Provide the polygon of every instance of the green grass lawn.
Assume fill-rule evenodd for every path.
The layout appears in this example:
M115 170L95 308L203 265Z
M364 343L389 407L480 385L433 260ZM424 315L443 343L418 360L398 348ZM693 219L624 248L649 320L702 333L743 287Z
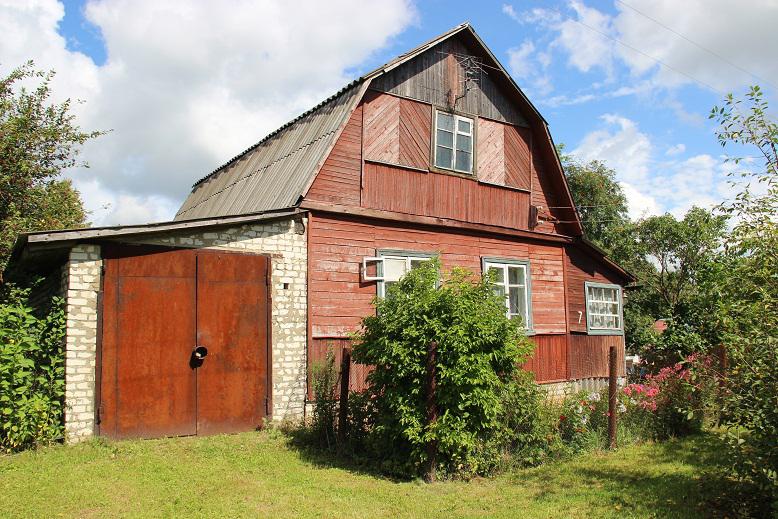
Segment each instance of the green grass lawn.
M5 517L350 517L644 517L708 517L718 514L718 492L729 487L716 472L718 445L712 436L627 447L612 453L594 453L532 469L518 470L493 479L425 484L415 481L396 482L339 464L336 460L293 448L286 437L273 431L214 437L116 442L96 441L75 446L57 446L0 458L0 516Z

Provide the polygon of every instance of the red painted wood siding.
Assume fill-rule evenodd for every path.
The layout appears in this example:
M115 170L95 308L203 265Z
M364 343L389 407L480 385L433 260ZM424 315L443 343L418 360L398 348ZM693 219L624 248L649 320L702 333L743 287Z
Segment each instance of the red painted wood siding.
M360 202L360 187L361 167L362 125L363 109L360 104L354 111L330 154L321 168L306 197L311 200L358 206Z
M523 369L534 372L536 382L549 382L566 380L567 376L568 363L567 352L567 335L563 334L557 335L536 335L530 338L536 344L533 356L522 366Z
M351 339L312 339L309 350L308 361L308 371L307 392L309 400L314 400L313 387L311 376L313 372L311 368L326 361L328 351L332 351L335 359L335 366L336 370L340 370L343 349L346 347L351 347L352 343ZM349 384L349 390L359 392L364 391L367 387L367 376L372 369L371 366L356 363L352 361L350 369ZM334 393L339 396L340 390L340 379Z
M530 260L534 328L538 334L565 333L564 285L563 276L563 248L559 246L523 242L518 239L490 237L482 234L449 229L445 232L411 225L391 222L372 224L353 217L333 216L316 213L309 226L309 314L312 338L345 337L350 332L356 330L362 317L373 312L371 302L376 294L376 282L361 282L360 269L362 257L375 255L377 249L392 249L439 252L444 268L463 266L480 275L482 256Z
M619 376L625 376L624 355L625 345L623 336L610 336L575 334L571 334L570 361L570 379L582 379L608 376L608 359L610 346L617 346L617 363Z
M399 129L400 149L399 164L423 169L428 167L430 159L431 141L431 127L432 107L426 104L404 99L400 99L400 118Z
M603 283L620 284L621 280L616 274L612 272L601 262L597 261L587 254L569 245L566 249L565 259L566 263L568 310L570 330L576 332L587 332L587 313L585 297L585 282L589 281Z
M484 184L479 184L470 179L452 175L429 173L381 164L365 163L363 207L400 212L415 215L440 217L469 222L489 224L527 230L529 219L529 194Z
M566 202L562 202L562 197L557 195L552 184L546 175L544 163L537 154L533 154L531 173L532 192L531 199L531 205L545 208L546 212L549 212L559 219L562 219L561 212L555 208L569 204ZM557 225L551 222L545 221L538 224L533 230L552 233L558 232Z
M366 160L375 160L394 163L399 163L400 151L400 98L388 95L381 95L371 91L366 96L364 102L364 156Z
M419 168L427 168L429 164L431 131L431 105L371 91L365 96L364 107L364 159L390 163Z
M479 119L477 133L477 168L479 180L498 185L514 187L527 190L531 190L531 143L529 130L485 119Z

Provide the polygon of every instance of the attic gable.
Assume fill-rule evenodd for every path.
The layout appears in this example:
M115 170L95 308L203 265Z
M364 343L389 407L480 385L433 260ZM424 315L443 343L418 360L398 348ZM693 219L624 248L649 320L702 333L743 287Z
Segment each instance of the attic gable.
M469 24L463 24L365 75L328 100L275 132L198 183L177 214L176 219L185 219L246 214L297 206L309 190L339 137L368 88L422 101L438 107L447 107L491 119L530 129L545 165L544 190L552 191L557 200L552 211L555 217L571 228L571 234L582 234L582 227L545 121Z

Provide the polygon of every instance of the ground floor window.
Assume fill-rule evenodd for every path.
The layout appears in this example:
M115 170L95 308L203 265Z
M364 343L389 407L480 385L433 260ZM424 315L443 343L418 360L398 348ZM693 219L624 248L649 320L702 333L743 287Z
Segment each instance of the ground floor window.
M507 317L521 320L527 330L532 330L531 292L531 282L529 260L515 260L483 258L483 272L491 274L495 293L504 298Z
M362 281L377 281L377 293L379 297L385 297L388 288L399 281L407 273L436 255L432 253L393 250L379 250L376 256L363 259L362 270Z
M585 282L587 317L587 329L590 334L619 334L623 332L622 295L620 286L609 284Z

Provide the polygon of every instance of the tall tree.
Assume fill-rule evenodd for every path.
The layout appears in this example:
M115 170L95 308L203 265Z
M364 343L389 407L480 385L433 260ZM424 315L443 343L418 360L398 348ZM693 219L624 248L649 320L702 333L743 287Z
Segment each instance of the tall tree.
M763 488L765 506L764 515L769 514L767 501L771 500L773 515L778 508L778 449L775 444L778 433L778 291L778 123L770 117L767 103L760 88L755 85L742 100L728 95L721 107L713 107L710 117L720 123L716 134L722 146L733 144L757 150L764 160L748 164L748 169L737 167L733 175L749 180L733 200L722 204L720 209L734 218L735 225L725 244L729 256L735 257L713 288L719 303L718 314L726 333L725 337L731 362L727 378L727 389L723 412L736 462L735 467L740 475L751 479ZM738 158L731 158L735 164L747 164ZM745 429L747 436L739 434Z
M585 163L570 155L565 154L563 145L559 145L560 156L573 199L581 218L586 237L604 249L618 262L627 262L631 255L630 243L623 239L629 235L630 224L626 197L615 177L615 171L607 166L601 161L595 160Z
M81 226L85 224L86 215L80 196L70 181L61 179L62 172L71 167L88 165L78 159L81 146L88 140L104 133L98 131L84 132L75 124L71 99L56 104L50 100L53 71L45 72L35 70L34 62L30 61L0 78L0 272L5 266L16 236L23 232ZM34 82L38 83L32 90L23 85Z

